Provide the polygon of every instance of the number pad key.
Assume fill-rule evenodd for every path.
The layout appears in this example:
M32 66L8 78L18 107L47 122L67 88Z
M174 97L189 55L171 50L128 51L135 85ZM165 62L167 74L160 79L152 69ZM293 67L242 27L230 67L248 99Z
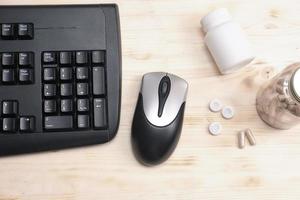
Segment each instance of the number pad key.
M87 64L88 62L88 55L87 51L80 51L76 52L76 64L80 64L79 65L83 64Z
M102 128L106 127L107 123L106 114L106 106L105 99L99 98L95 98L93 104L94 123L94 127L97 128Z
M57 109L57 107L56 100L44 100L44 113L56 113Z
M70 83L64 83L60 85L60 92L61 96L65 96L64 97L68 96L72 96L73 92L72 91L72 84Z
M89 115L78 115L77 118L77 127L81 129L85 129L89 128L90 121L89 119Z
M80 112L88 112L89 110L89 99L78 99L77 102L77 111Z
M52 97L56 96L56 85L54 84L44 84L44 96L47 97Z
M77 67L76 70L76 79L79 80L87 80L89 77L89 71L88 67Z
M80 96L87 96L89 92L88 93L89 89L88 83L77 83L77 95Z
M63 116L46 116L44 119L44 128L47 130L71 130L73 127L73 116L69 115L65 115Z
M93 94L96 95L101 95L105 94L105 74L104 67L93 67Z
M56 63L57 59L56 54L55 52L44 52L43 55L43 62L46 64Z
M63 65L68 65L72 64L72 52L60 52L60 64Z
M56 79L56 69L54 68L44 68L43 74L44 80L45 81L55 81Z
M66 67L64 68L60 68L60 79L64 81L67 81L72 80L72 68Z
M73 100L71 99L62 99L61 102L61 112L64 113L72 112L73 110Z
M92 51L92 63L97 64L104 63L105 61L105 55L103 51Z

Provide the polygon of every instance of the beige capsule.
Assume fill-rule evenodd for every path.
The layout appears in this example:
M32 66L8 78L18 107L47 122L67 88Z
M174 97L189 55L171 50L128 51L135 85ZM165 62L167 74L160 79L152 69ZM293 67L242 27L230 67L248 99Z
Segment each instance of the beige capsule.
M282 103L280 104L282 107L283 108L285 109L288 108L288 104L286 103Z
M276 86L276 92L279 94L284 95L284 88L281 86Z
M300 116L300 106L297 106L295 110L295 114L296 116Z
M251 146L252 145L256 145L256 140L251 130L250 129L246 129L245 132L245 134Z
M288 105L288 110L293 113L297 113L296 112L297 105Z
M285 102L286 100L286 96L284 95L278 95L278 100L281 102Z
M288 105L296 105L295 101L291 98L286 98L285 101Z
M237 135L238 142L238 146L241 150L242 149L245 147L245 131L239 131Z

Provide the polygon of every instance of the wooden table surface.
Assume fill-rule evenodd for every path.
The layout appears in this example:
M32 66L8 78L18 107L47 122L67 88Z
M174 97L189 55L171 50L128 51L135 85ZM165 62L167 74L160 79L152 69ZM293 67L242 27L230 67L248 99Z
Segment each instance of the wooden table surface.
M185 0L115 0L120 10L123 58L123 86L121 120L118 135L113 141L107 144L66 150L38 153L26 155L0 158L0 200L97 200L101 199L110 200L118 199L143 200L193 199L244 200L260 199L264 200L299 199L300 193L300 126L287 131L274 130L263 123L257 115L255 107L255 96L260 85L269 79L281 68L300 59L300 0L243 0L237 1ZM142 166L136 161L132 153L130 139L130 129L142 75L152 71L165 71L177 74L189 82L189 91L182 134L178 146L169 160L160 166L150 168ZM255 50L257 58L251 67L231 75L221 76L204 44L199 22L202 17L211 10L220 7L227 7L237 22L241 24ZM233 120L222 120L219 114L209 113L207 105L212 98L218 98L226 104L233 106L237 112ZM244 128L252 128L257 140L257 146L247 146L243 151L236 147L236 132ZM99 1L69 0L1 0L0 4L30 4L99 3ZM222 136L214 137L208 134L207 127L211 121L220 121L223 126Z

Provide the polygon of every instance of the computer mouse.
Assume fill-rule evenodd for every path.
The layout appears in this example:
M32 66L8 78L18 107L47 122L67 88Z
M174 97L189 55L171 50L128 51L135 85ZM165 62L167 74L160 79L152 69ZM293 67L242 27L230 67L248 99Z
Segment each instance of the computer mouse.
M177 144L180 137L184 116L185 105L188 88L188 83L183 79L173 74L162 72L151 72L153 73L148 73L143 76L141 87L134 115L132 126L132 131L131 135L133 151L137 159L144 165L151 166L159 164L168 159L173 152Z

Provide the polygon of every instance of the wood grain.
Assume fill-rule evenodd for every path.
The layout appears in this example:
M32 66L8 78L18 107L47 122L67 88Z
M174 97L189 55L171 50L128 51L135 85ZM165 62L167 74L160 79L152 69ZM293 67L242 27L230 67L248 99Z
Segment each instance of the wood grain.
M112 0L119 5L121 21L123 58L123 87L121 121L118 135L111 143L74 149L0 158L0 200L93 200L97 199L164 200L210 199L251 200L255 199L270 200L298 200L300 195L300 126L287 131L278 131L267 126L259 118L255 109L255 96L260 85L272 77L281 68L300 59L300 2L296 0L243 0L239 1L183 0ZM167 162L154 168L144 167L137 163L131 151L130 136L131 122L142 75L151 71L166 71L174 73L186 79L190 84L184 125L181 138L175 152ZM220 76L203 42L203 34L200 29L199 21L208 11L220 7L227 7L246 32L255 50L257 58L252 66L232 75ZM233 120L222 120L219 114L210 113L207 108L208 101L216 96L226 104L234 106L237 114ZM256 137L257 145L253 147L248 145L244 150L238 149L236 143L236 132L244 128L251 128ZM0 0L0 4L44 4L99 3L99 1L65 0ZM207 133L207 124L213 121L220 121L223 126L223 134L215 138Z

